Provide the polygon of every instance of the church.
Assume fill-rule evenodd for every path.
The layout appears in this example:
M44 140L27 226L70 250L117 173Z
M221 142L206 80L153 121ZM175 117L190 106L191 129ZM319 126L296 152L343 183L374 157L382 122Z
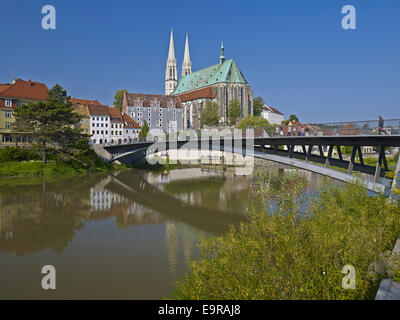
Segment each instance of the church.
M230 102L234 100L238 101L240 105L241 117L253 114L253 93L250 86L240 70L234 59L225 60L223 42L221 45L221 53L219 59L219 63L192 73L192 63L190 57L188 36L186 33L186 41L180 81L178 81L177 63L175 55L173 30L171 29L168 57L166 66L165 83L165 94L178 97L183 110L183 129L189 128L200 129L201 127L200 115L208 100L217 103L219 107L220 119L220 124L225 126L228 122L228 107Z

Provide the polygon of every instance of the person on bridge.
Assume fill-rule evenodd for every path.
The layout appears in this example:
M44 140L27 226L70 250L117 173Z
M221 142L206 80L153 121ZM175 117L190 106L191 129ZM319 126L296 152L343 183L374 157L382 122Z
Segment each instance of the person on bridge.
M380 116L379 116L378 131L380 136L382 134L384 125L384 119Z

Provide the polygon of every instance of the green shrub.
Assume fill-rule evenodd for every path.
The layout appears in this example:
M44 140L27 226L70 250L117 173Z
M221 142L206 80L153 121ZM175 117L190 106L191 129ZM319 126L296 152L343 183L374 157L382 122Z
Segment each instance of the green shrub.
M26 148L28 149L23 148L13 147L6 147L0 150L0 162L17 161L27 161L40 159L40 157L38 153L35 149L31 148Z
M298 179L292 176L286 176L279 182L268 181L264 175L256 193L266 199L268 204L273 200L277 205L263 211L252 210L248 223L242 224L238 230L231 229L227 234L216 238L203 239L200 246L201 257L191 263L191 272L178 282L172 299L373 299L380 280L372 276L369 267L386 250L391 250L400 231L400 208L382 196L371 197L365 189L360 186L348 184L343 187L337 186L324 186L319 191L319 196L312 201L306 212L302 212L303 202L298 200L305 194ZM356 271L356 289L342 289L342 280L345 275L341 272L344 265L353 265Z

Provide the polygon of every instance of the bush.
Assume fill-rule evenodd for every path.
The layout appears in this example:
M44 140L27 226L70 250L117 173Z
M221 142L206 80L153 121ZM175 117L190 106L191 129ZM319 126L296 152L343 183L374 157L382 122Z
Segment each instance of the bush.
M400 231L400 208L382 196L370 197L365 189L360 186L348 184L343 187L337 186L325 186L319 190L319 197L313 200L306 213L302 212L303 203L299 199L303 192L300 184L295 177L287 176L277 183L264 179L260 184L258 192L269 204L273 200L276 205L269 210L259 211L253 210L248 223L242 224L238 230L231 229L226 235L209 239L203 239L200 246L201 258L191 263L191 272L178 282L172 299L374 299L380 278L371 276L370 267L385 250L391 250ZM353 265L356 271L356 289L342 289L342 280L345 275L341 272L344 265Z
M38 153L35 149L31 148L23 149L25 148L11 147L6 147L0 150L0 162L17 161L25 161L36 160L40 159L40 157Z
M241 120L238 125L238 128L241 129L246 129L250 127L251 127L254 129L272 128L273 126L265 119L260 117L256 117L249 115Z

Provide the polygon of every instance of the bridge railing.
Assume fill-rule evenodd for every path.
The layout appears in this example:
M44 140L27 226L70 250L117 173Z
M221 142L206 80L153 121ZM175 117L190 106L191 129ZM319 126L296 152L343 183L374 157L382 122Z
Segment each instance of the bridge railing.
M266 137L309 136L343 136L366 135L400 135L400 119L385 119L382 128L380 128L380 124L378 120L355 121L324 123L307 123L303 124L299 122L295 122L290 125L274 125L267 127L253 130L252 136L256 137ZM204 132L200 129L195 130L188 129L196 133L198 139L201 139ZM135 140L125 141L121 143L122 145L142 142L136 139ZM229 129L233 136L233 130L237 130L239 129L217 127L213 129L216 130ZM180 132L178 140L186 140L185 133ZM247 133L246 130L242 130L242 137L246 138ZM110 142L104 145L107 146L116 146L121 144L111 144ZM168 134L164 137L168 139Z
M261 136L277 137L282 136L284 137L289 136L342 136L365 135L400 135L400 119L390 119L386 121L385 119L382 127L378 120L355 121L345 122L319 123L312 123L301 124L300 122L296 122L290 125L277 125L272 128L264 128L261 133L257 134L257 130L254 131L256 137Z

